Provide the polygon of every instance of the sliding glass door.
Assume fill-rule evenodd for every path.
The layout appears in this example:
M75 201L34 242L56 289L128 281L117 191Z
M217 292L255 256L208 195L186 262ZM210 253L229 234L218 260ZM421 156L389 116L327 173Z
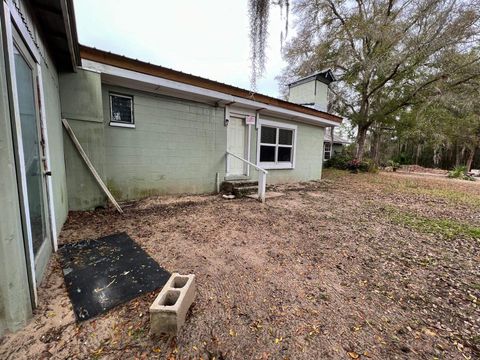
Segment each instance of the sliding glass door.
M48 240L46 193L44 174L44 161L41 132L39 117L38 86L36 72L36 65L28 52L25 51L19 43L14 43L14 58L16 87L21 128L22 143L28 202L28 215L26 221L30 224L32 241L30 246L33 247L34 261L36 270L40 261L43 264L39 268L43 268L44 263L43 254L51 249L42 250L46 247L50 247ZM39 276L37 269L34 277Z

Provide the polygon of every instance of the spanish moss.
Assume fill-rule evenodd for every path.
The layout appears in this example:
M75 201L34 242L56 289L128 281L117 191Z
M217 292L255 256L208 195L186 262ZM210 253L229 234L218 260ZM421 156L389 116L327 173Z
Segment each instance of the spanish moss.
M256 91L257 80L264 75L266 58L266 45L268 37L268 28L270 9L270 0L249 0L250 33L251 51L251 90ZM281 18L285 20L285 30L281 32L280 39L282 46L288 34L288 26L289 0L279 0L271 3L279 6L281 11ZM285 7L285 19L283 17L283 10Z

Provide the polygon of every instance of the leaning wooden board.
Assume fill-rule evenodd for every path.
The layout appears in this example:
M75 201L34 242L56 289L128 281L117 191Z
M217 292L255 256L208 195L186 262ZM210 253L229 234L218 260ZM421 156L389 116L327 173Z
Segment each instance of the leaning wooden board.
M103 191L118 211L123 214L123 211L113 196L108 189L96 170L80 144L68 122L66 119L62 119L62 122L67 132L71 138L76 148L97 182Z

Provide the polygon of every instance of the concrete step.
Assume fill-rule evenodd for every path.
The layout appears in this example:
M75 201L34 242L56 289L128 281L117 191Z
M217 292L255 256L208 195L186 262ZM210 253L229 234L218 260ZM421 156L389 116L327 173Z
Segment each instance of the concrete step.
M254 180L238 180L234 181L225 181L232 184L236 187L238 188L243 187L254 186L258 186L258 181Z
M258 186L258 181L252 180L231 180L229 181L224 181L221 185L220 189L222 192L229 193L233 193L235 188L240 188L247 187Z
M244 186L240 187L234 187L233 190L233 194L238 198L240 198L250 194L254 194L258 193L258 186Z
M221 191L226 194L234 194L236 198L241 198L245 196L250 194L254 194L258 192L258 181L252 180L232 180L228 181L224 181L221 186Z

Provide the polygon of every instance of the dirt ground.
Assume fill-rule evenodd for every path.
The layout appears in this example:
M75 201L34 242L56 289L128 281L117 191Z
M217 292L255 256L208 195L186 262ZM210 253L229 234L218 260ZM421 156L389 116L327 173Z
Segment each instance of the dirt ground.
M355 174L329 170L322 181L278 186L273 190L284 192L284 196L268 200L265 206L251 199L223 200L217 195L151 198L129 205L123 217L110 209L70 214L59 239L64 243L125 231L161 265L171 272L194 273L197 277L197 298L178 337L149 337L148 308L156 294L152 293L119 306L102 316L76 325L56 255L52 258L47 275L39 291L40 304L27 327L0 340L0 359L72 358L115 359L409 359L479 359L480 352L480 183L391 173Z

